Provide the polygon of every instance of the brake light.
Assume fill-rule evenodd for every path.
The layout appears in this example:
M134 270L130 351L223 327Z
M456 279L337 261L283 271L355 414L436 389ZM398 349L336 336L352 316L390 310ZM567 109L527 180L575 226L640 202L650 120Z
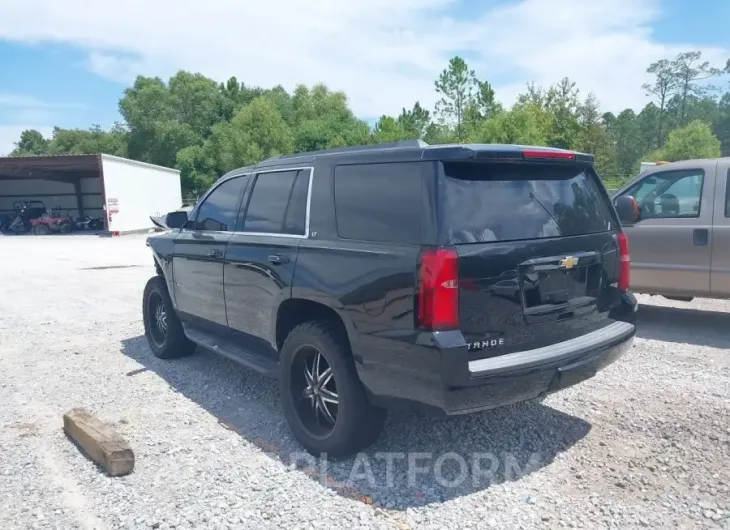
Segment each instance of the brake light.
M618 232L619 256L619 269L618 288L622 291L628 291L630 284L630 260L629 243L627 235L623 232Z
M425 251L421 257L419 277L418 322L421 328L433 330L441 330L458 328L459 320L459 311L458 254L454 248L439 248Z
M554 159L560 159L575 160L575 153L563 151L539 150L527 150L522 152L524 158L531 158Z

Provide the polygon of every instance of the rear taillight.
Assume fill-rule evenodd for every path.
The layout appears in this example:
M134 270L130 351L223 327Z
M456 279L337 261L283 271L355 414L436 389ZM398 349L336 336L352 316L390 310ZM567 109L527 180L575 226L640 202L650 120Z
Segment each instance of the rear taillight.
M418 323L421 328L433 330L458 329L459 319L459 310L458 255L455 249L451 248L428 249L422 254L419 273L418 314Z
M618 232L619 256L619 269L618 288L622 291L628 291L630 284L630 260L629 243L627 235L623 232Z

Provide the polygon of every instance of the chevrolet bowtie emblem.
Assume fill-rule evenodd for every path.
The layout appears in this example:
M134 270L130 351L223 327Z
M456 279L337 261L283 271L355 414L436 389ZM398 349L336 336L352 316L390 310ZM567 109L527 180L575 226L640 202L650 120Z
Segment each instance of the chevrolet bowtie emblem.
M560 267L567 269L571 269L575 267L578 263L578 259L574 257L570 256L563 258L559 263Z

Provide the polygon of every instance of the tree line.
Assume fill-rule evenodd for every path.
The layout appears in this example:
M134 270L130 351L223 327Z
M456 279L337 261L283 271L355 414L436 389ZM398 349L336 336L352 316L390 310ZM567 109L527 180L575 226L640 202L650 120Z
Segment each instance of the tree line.
M96 125L87 130L55 128L50 139L34 129L23 131L11 156L105 153L180 169L185 193L204 192L222 173L275 155L346 146L420 138L429 143L509 143L566 148L595 154L597 169L610 186L637 173L640 161L671 161L694 158L730 156L730 92L712 84L730 71L730 59L723 69L702 60L701 52L693 51L655 62L646 69L653 81L642 86L652 100L638 114L629 108L617 114L601 112L597 98L591 92L583 97L575 83L566 77L552 86L543 87L530 83L509 109L502 105L489 81L480 80L462 57L453 57L433 85L439 97L434 109L426 109L417 101L396 116L382 116L372 128L350 110L345 92L330 91L323 83L310 87L298 85L291 94L279 85L269 89L247 85L234 77L222 84L197 73L180 71L165 83L162 79L140 76L124 92L118 107L123 120L107 131Z

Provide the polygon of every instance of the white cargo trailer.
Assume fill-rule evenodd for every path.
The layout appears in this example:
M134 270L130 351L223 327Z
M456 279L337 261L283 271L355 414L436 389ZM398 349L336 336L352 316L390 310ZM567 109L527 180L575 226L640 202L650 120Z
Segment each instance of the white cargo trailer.
M49 209L64 213L75 219L80 216L103 217L106 231L113 234L121 234L144 231L154 226L150 218L181 208L182 202L180 174L177 170L104 154L96 155L83 155L0 158L0 214L13 215L14 209L24 201L40 201Z

